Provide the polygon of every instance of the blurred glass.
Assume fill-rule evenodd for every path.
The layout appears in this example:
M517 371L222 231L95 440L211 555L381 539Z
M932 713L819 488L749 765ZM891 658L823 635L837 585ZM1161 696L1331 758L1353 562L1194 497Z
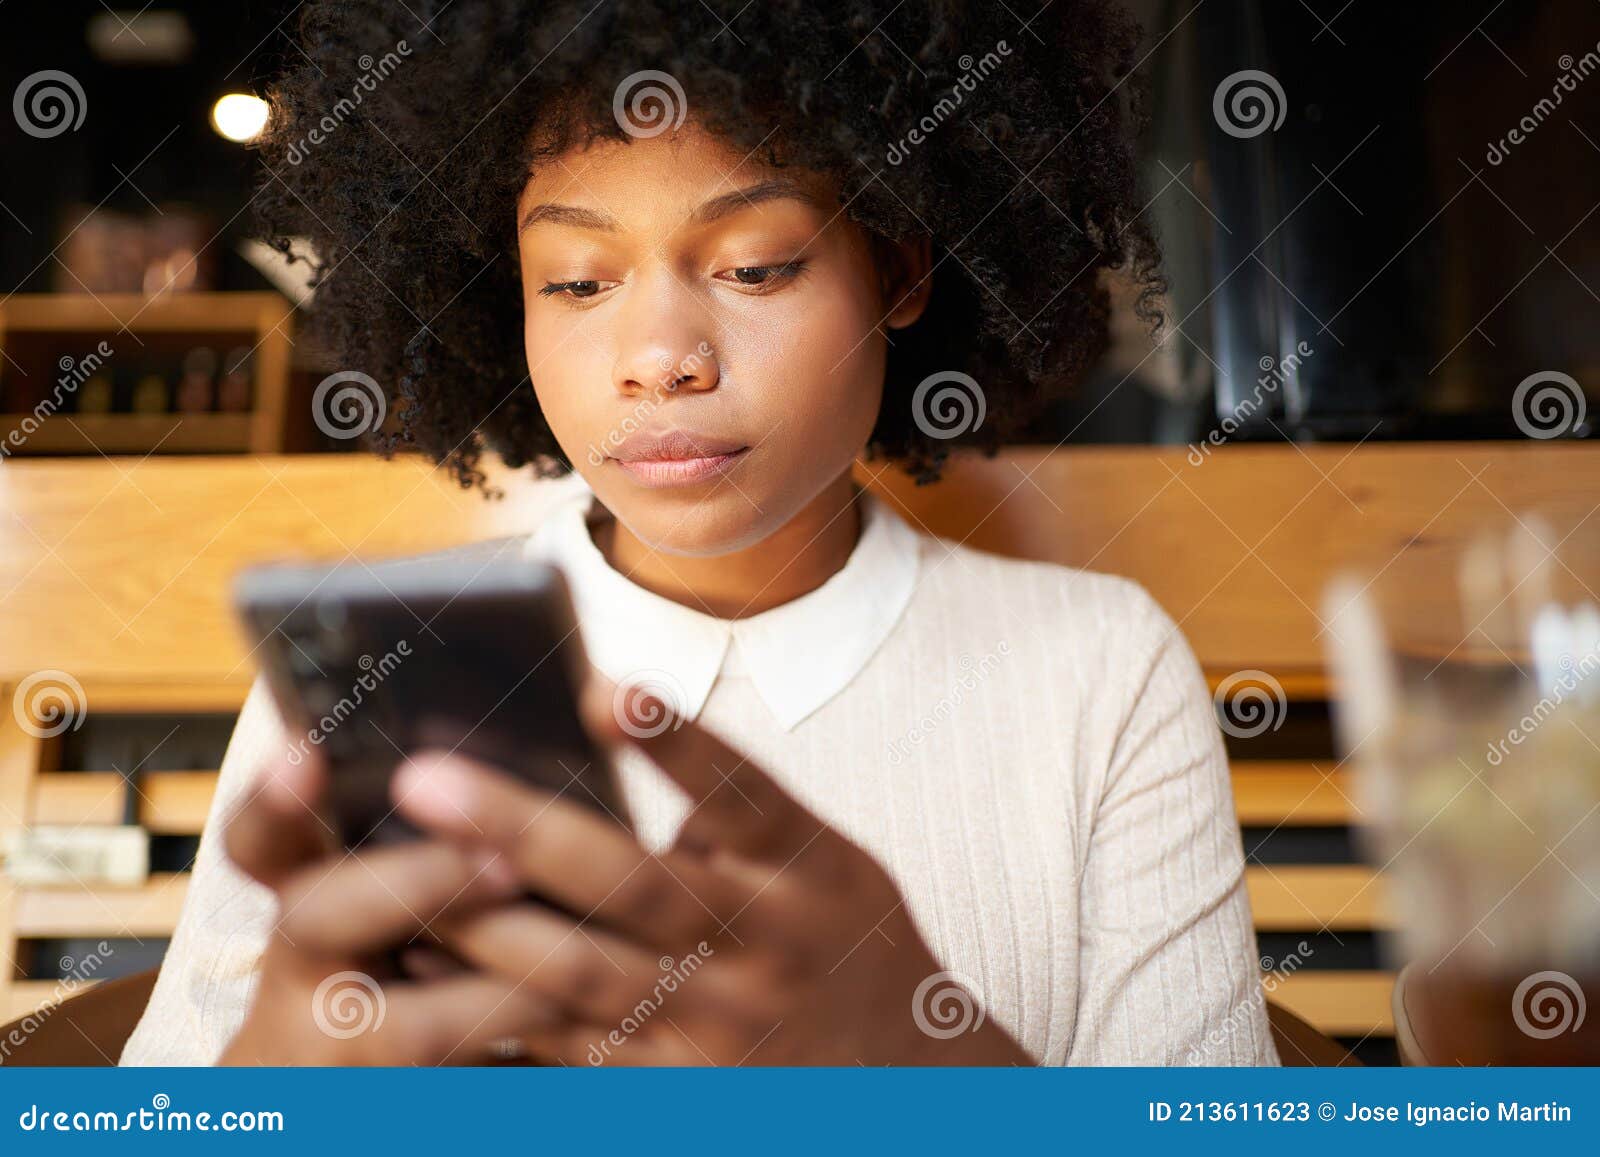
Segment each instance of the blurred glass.
M1600 1063L1600 1033L1587 1008L1589 995L1600 994L1600 593L1600 518L1508 516L1505 527L1464 543L1417 538L1362 577L1342 577L1328 591L1326 637L1338 689L1337 733L1349 760L1365 846L1386 880L1411 997L1416 999L1449 1063Z

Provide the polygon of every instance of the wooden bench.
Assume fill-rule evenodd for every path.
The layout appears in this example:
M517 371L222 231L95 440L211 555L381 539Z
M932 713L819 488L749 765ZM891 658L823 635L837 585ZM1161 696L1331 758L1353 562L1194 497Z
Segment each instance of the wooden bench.
M1513 510L1590 500L1600 486L1600 451L1568 445L1367 446L1352 455L1347 447L1224 448L1194 467L1181 449L1089 448L962 459L950 470L951 485L920 487L876 464L861 467L860 477L928 531L986 549L1124 574L1141 581L1181 624L1214 684L1243 669L1265 671L1282 687L1291 710L1315 710L1328 696L1316 610L1326 578L1353 558L1383 562L1419 533L1447 542ZM530 478L494 475L505 499L488 502L409 459L387 463L357 454L295 457L10 462L0 466L0 692L8 705L20 681L47 669L72 675L89 716L236 712L253 674L225 602L228 577L249 562L289 555L382 557L525 531L537 523L546 495ZM16 963L29 941L59 937L166 937L181 908L187 877L160 873L139 889L19 889L0 881L0 1024L62 994L55 980L22 980ZM1390 926L1381 876L1358 862L1271 862L1256 857L1246 868L1257 928L1267 938L1368 937ZM61 769L59 741L31 736L8 710L0 715L0 826L114 822L121 816L120 775L106 768ZM1283 835L1341 829L1360 820L1351 786L1330 742L1312 758L1236 758L1233 773L1240 821L1247 830ZM1392 1035L1391 974L1376 964L1357 968L1308 967L1272 979L1272 999L1333 1036ZM206 816L216 771L154 772L144 784L139 819L153 834L197 835Z

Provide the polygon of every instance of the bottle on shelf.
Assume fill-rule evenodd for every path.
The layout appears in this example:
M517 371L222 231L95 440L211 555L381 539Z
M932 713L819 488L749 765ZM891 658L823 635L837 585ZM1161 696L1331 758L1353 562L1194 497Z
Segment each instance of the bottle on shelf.
M253 351L248 347L239 346L229 350L223 361L224 372L217 388L217 408L223 412L248 412L252 405L252 375Z
M177 411L184 413L206 413L212 410L215 397L216 376L218 360L215 350L207 346L197 346L186 354L183 361L183 369L177 392Z
M133 390L131 410L134 414L151 415L165 414L170 410L171 395L166 377L159 372L151 371L140 376Z

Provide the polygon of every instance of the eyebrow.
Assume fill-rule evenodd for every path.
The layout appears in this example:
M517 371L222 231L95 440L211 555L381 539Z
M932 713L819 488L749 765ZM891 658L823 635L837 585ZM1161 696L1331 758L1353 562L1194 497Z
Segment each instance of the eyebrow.
M707 224L747 208L777 200L796 200L816 206L816 200L795 181L782 177L769 179L707 200L695 210L690 219L701 224ZM622 232L622 227L616 218L603 211L556 203L544 203L531 207L518 222L518 236L536 223L550 223L611 233Z

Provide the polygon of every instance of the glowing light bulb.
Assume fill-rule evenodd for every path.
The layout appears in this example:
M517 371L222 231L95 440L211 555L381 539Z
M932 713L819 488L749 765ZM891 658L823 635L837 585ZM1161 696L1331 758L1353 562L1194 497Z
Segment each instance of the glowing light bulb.
M238 142L247 142L258 136L265 126L270 111L267 102L255 96L241 93L231 93L219 98L212 111L212 124L216 131L225 138Z

